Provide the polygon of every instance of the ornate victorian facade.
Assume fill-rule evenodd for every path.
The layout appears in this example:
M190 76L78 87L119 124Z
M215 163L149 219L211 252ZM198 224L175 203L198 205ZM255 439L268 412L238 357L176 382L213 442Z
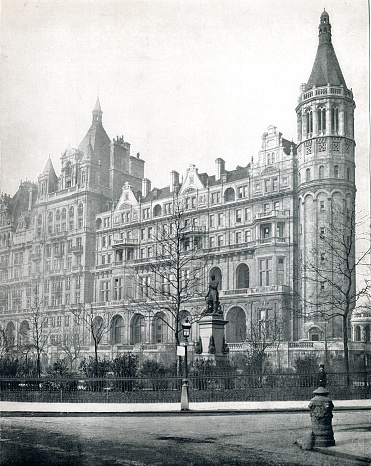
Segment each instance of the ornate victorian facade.
M174 346L174 333L169 330L173 316L155 302L153 291L168 286L154 271L156 266L161 267L166 258L159 250L158 231L171 231L175 203L182 200L183 248L196 251L195 258L180 270L185 283L197 271L198 283L182 304L181 319L189 314L195 318L192 329L193 342L198 338L197 318L205 307L203 295L212 274L219 281L220 303L227 323L225 339L232 351L243 351L247 342L262 336L267 325L276 322L280 330L278 340L287 347L315 347L317 341L342 338L341 324L335 319L327 321L314 313L307 297L322 295L321 282L313 280L305 265L313 253L313 247L321 248L321 236L339 214L334 207L339 204L344 212L354 209L355 198L354 129L354 103L352 91L347 88L331 42L331 26L326 11L320 18L318 51L310 78L302 87L297 108L298 144L285 140L275 126L270 126L262 136L262 145L258 154L234 169L226 169L226 162L219 157L215 162L214 174L200 173L195 165L189 165L182 180L177 172L170 172L170 186L151 189L151 183L144 175L144 160L130 155L130 146L121 136L111 140L102 126L102 112L98 98L91 126L77 149L69 147L61 155L61 174L57 177L50 158L36 183L23 182L13 199L3 194L1 200L0 221L1 323L12 343L21 346L32 330L27 317L33 308L39 308L48 319L49 356L62 357L61 346L76 321L74 309L91 307L107 329L99 346L101 354L109 357L126 350L157 353ZM89 330L85 329L80 336L86 352L92 351Z

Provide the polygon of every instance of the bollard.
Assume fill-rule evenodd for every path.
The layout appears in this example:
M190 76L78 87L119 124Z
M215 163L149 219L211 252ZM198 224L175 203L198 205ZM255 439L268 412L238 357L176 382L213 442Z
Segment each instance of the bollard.
M312 427L313 439L315 447L325 447L334 446L335 444L334 436L332 428L332 419L333 415L332 412L334 406L331 399L328 397L329 391L323 386L321 386L312 393L315 395L311 400L309 405Z

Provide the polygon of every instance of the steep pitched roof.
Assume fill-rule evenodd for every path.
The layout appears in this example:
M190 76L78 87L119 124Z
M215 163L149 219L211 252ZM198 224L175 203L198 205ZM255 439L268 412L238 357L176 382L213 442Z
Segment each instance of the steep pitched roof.
M346 89L346 84L331 41L331 25L329 21L329 16L325 10L321 16L319 28L319 43L312 71L305 88L307 91L315 87L326 86L327 84L334 85L343 85Z

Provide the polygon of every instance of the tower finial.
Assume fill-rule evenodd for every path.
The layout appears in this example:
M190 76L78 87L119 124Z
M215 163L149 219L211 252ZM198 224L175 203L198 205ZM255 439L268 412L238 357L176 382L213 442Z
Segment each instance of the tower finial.
M102 117L103 111L102 113L99 97L99 92L98 94L95 106L92 113L93 113L93 123L102 123Z

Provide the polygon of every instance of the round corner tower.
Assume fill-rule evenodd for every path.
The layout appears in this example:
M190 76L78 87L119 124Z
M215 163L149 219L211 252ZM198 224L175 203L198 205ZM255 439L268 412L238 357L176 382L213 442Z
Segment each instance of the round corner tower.
M334 301L334 286L339 279L336 274L337 265L335 261L337 239L335 233L340 235L349 224L354 222L355 198L355 167L354 114L355 106L352 90L348 89L338 62L331 40L331 26L328 13L324 10L320 18L318 48L312 71L307 83L301 85L298 103L296 108L298 132L298 189L297 193L298 205L298 280L300 297L296 337L300 339L321 340L329 338L342 338L342 320L330 316L335 310L331 305ZM351 252L347 258L354 262L354 228L346 234L352 236L345 241L350 243Z

